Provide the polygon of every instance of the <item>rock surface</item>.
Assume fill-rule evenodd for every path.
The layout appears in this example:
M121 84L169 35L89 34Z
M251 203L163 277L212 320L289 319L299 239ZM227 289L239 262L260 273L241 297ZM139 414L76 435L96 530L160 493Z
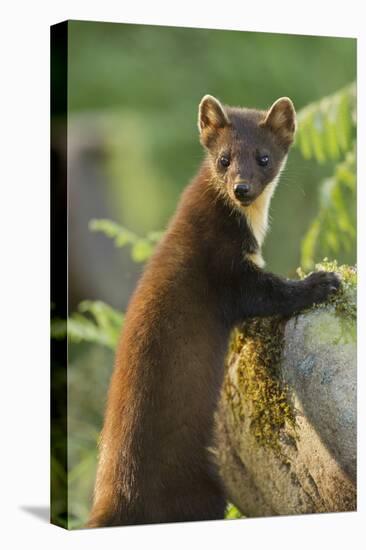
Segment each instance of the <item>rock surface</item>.
M334 304L312 310L286 322L279 319L254 320L246 323L234 336L226 367L225 381L217 417L217 437L216 454L229 499L244 515L249 517L322 512L350 511L356 508L356 317L338 309Z

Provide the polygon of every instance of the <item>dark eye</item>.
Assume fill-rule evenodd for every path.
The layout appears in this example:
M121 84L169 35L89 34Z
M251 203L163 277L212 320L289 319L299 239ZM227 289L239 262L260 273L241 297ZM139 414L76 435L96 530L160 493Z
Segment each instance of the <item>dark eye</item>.
M257 157L257 162L259 166L263 166L263 167L268 165L269 160L269 156L267 155L261 155Z
M230 158L224 155L220 157L219 161L222 166L226 168L230 165Z

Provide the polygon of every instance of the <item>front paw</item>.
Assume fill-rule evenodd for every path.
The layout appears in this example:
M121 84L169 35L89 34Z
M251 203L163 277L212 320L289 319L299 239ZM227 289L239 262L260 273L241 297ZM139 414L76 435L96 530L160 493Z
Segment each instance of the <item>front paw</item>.
M320 272L315 272L308 276L304 281L304 282L308 288L309 294L309 298L312 304L321 303L325 301L332 295L337 292L340 286L340 280L339 276L335 273L331 272L319 271Z

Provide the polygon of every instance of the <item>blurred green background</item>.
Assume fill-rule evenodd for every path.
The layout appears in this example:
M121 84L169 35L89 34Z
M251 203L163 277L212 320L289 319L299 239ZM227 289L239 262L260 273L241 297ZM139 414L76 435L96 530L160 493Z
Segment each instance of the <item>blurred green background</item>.
M197 136L197 106L202 96L208 92L228 104L267 109L277 97L290 96L298 110L307 104L336 91L356 78L356 40L348 39L285 35L260 33L81 22L71 22L69 34L69 111L71 115L84 111L107 111L123 119L116 129L119 135L115 137L118 154L112 201L117 201L116 214L123 224L138 232L163 228L174 210L180 192L195 173L203 155ZM273 225L265 244L264 253L269 269L284 274L292 272L300 260L299 243L317 209L317 188L322 177L329 173L329 166L305 161L295 148L290 155L286 171L274 198L272 208Z
M355 88L349 85L356 79L356 40L350 39L136 25L71 21L68 25L68 97L69 243L69 297L71 314L82 300L100 300L123 312L142 269L142 257L131 255L131 242L123 238L123 227L103 231L119 241L120 249L102 234L90 231L89 220L106 218L114 221L141 238L152 231L163 231L176 206L181 191L194 175L204 155L198 139L197 108L201 97L208 93L218 97L223 103L266 109L280 96L290 96L300 116L299 135L273 200L271 210L272 225L263 248L268 270L292 277L300 263L308 267L325 256L343 263L355 263L355 163L353 147L355 136ZM108 311L101 302L74 315L76 331L69 344L68 386L69 480L53 455L55 486L69 483L69 508L66 517L61 504L54 503L54 517L71 528L81 526L87 518L96 466L96 444L101 426L108 382L113 364L113 343L119 327L118 318L112 328ZM113 337L106 341L96 336L98 330L113 330ZM62 338L62 331L59 326L53 335ZM146 257L153 245L149 240Z

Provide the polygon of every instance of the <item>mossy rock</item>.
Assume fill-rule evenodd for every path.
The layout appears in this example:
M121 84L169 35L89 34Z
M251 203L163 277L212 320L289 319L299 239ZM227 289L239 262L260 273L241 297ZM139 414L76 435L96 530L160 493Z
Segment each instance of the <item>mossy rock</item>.
M250 320L234 332L227 359L225 379L217 419L217 456L229 499L247 516L255 516L355 510L356 504L356 268L324 262L316 268L339 272L342 281L341 290L332 300L288 320L277 318Z

